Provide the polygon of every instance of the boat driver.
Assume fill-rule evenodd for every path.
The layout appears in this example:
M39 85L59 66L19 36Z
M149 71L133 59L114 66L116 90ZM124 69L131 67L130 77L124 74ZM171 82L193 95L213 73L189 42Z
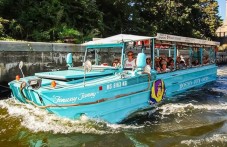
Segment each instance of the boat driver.
M135 68L136 66L136 59L133 58L134 54L132 51L129 51L127 54L128 59L125 61L124 68Z

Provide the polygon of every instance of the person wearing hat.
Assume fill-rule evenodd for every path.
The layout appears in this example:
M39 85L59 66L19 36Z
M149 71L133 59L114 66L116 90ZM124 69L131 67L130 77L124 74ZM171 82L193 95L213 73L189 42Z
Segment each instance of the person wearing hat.
M148 56L146 58L146 64L150 66L151 68L152 65L151 58L152 57Z

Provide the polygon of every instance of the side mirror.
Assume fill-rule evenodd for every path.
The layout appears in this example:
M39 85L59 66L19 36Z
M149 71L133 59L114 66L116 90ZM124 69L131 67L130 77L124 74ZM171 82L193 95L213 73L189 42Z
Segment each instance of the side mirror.
M73 65L73 60L72 53L68 53L66 58L66 62L69 67L72 67Z
M23 61L20 61L19 66L20 71L21 70L23 66Z
M88 59L84 64L84 71L86 72L90 72L92 68L92 65L90 61Z
M23 65L23 61L20 61L19 66L19 68L24 78L24 75L22 69Z

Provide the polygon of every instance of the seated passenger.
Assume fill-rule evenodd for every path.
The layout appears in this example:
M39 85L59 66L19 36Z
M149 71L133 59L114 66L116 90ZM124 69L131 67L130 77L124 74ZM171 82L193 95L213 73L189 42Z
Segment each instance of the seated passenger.
M199 62L197 58L196 60L192 62L192 65L195 66L199 65Z
M127 53L128 59L125 61L124 68L135 68L136 66L136 59L133 58L134 53L131 51L130 51Z
M167 68L167 64L163 64L162 67L161 72L169 72L171 70Z
M155 60L155 67L160 67L160 65L159 61L160 61L158 57L156 57Z
M168 68L172 71L173 69L174 71L174 60L172 59L170 59Z
M167 60L167 67L170 66L170 62L173 60L172 57L167 57L166 62Z
M184 57L181 55L180 54L181 61L185 62Z
M150 56L147 56L146 60L146 64L150 66L151 68L152 65Z
M203 64L208 64L209 62L208 56L204 57L203 58Z
M184 69L186 67L184 61L180 61L180 63L178 65L179 69Z
M158 65L156 68L157 73L161 73L161 69Z
M190 67L191 66L190 63L190 58L187 58L185 61L185 63L186 67Z
M178 69L182 69L186 67L185 63L185 59L184 61L182 54L181 56L178 56L176 62L176 68Z
M164 59L163 58L160 62L161 65L166 64L167 66L167 61Z
M179 64L181 60L181 57L178 56L176 60L176 63Z
M118 59L114 59L114 60L112 64L113 67L116 67L120 65L120 60Z

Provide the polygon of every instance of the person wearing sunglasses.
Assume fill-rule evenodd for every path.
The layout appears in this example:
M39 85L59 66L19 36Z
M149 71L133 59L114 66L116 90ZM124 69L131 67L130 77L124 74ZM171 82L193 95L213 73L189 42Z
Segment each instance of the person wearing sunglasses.
M120 60L118 59L114 59L112 66L114 67L118 67L120 64Z
M124 68L135 68L136 66L136 59L134 59L133 55L135 54L131 51L130 50L127 54L127 58L128 57L126 61L125 60Z

